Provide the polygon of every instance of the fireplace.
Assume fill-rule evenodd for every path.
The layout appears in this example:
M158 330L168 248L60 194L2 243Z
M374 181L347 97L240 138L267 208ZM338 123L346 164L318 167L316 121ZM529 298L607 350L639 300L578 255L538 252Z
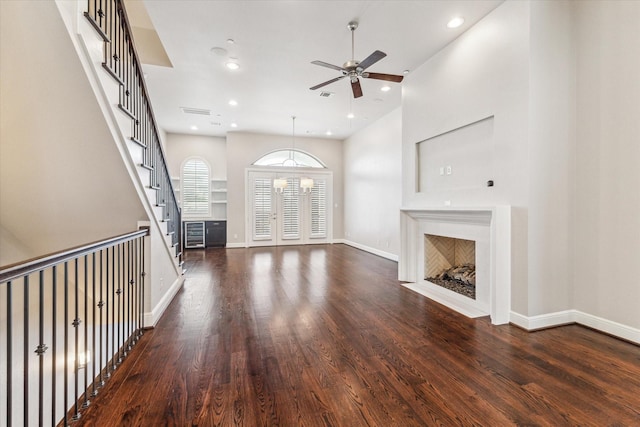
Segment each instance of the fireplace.
M424 235L424 279L434 284L474 300L476 299L476 241L429 234Z
M398 274L399 280L405 282L404 286L470 317L490 316L493 324L503 324L509 322L511 275L511 209L509 205L484 208L463 207L457 208L403 208L401 212L401 243ZM457 273L467 274L473 283L473 293L467 294L443 286L433 279L442 275L443 271L457 266L466 271L450 273L455 278Z

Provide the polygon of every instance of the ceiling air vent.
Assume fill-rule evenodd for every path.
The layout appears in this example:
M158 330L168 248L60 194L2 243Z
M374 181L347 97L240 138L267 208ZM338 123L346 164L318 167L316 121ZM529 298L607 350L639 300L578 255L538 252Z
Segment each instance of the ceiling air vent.
M328 98L333 96L334 94L333 92L329 92L323 91L321 92L320 93L320 97L323 97Z
M201 115L211 115L211 111L206 109L202 109L185 107L181 107L181 110L186 114Z

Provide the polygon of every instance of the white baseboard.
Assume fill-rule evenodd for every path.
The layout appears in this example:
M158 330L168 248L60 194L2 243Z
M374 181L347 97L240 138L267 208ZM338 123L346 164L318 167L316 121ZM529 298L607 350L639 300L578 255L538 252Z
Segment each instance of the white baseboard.
M149 314L147 311L144 315L144 327L155 327L160 318L166 309L173 299L176 294L182 286L185 279L183 275L180 275L174 282L162 298Z
M398 255L387 252L374 248L354 242L346 239L334 239L333 242L336 243L342 243L356 248L373 254L396 262L400 259Z
M589 314L576 310L567 310L563 311L528 317L512 311L510 314L510 322L526 330L531 331L575 323L580 324L634 343L640 344L640 329L635 328Z
M241 243L228 243L226 244L226 248L245 248L246 246L247 245L243 242L239 242Z
M563 311L528 317L512 311L510 314L510 322L528 331L532 331L568 324L575 323L575 310L567 310Z

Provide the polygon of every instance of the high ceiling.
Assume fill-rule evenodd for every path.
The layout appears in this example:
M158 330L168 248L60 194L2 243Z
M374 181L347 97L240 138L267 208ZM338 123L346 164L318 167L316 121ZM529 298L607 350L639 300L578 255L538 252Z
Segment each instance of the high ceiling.
M296 116L295 135L343 139L400 106L402 83L389 83L390 92L380 91L386 82L361 78L364 97L353 99L349 79L343 79L313 92L310 87L339 76L339 71L311 64L315 59L340 66L351 57L351 34L346 25L353 20L360 22L355 34L355 57L360 61L377 49L388 55L366 71L398 74L415 69L500 4L502 0L348 1L234 1L144 0L150 21L131 13L134 26L156 31L173 67L145 64L144 69L155 114L161 127L168 132L220 136L235 131L292 135L292 116ZM465 23L457 29L447 29L448 20L456 16L464 17ZM181 107L210 111L210 115L184 113ZM224 64L232 58L241 66L232 72ZM327 98L320 96L321 91L333 93ZM237 100L238 106L229 105L230 100ZM147 49L142 42L138 49ZM346 118L351 111L354 119Z

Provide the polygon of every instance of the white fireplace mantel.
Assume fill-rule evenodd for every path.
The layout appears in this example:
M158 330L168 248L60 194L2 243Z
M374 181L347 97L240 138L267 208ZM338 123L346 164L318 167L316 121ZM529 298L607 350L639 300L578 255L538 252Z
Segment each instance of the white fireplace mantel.
M418 255L422 252L419 246L423 243L425 226L444 224L454 234L458 224L461 231L469 227L486 227L488 231L489 243L489 313L492 324L504 324L509 322L511 281L511 206L494 206L492 207L409 207L401 208L401 242L398 272L400 281L413 282L408 287L452 308L465 314L469 315L469 311L455 302L455 299L441 298L428 292L421 292L420 283L425 281L418 276L419 264L424 262ZM451 237L464 237L453 235Z

